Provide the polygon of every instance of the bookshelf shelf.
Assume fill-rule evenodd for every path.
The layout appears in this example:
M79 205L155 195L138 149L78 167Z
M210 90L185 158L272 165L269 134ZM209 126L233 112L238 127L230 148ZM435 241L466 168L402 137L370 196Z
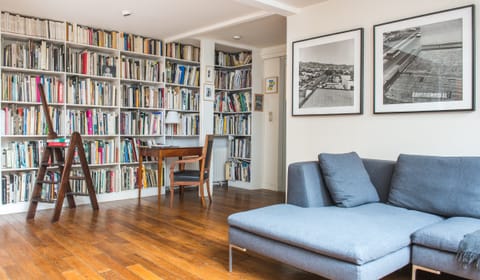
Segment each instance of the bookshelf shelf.
M234 66L229 66L215 65L216 70L217 69L230 70L234 70L246 68L251 68L252 66L252 65L250 62L249 64L245 64Z
M218 90L216 87L215 91L221 91L232 92L245 91L249 91L253 89L251 87L247 87L247 88L230 89L222 89L218 88Z
M196 89L200 89L200 87L198 86L194 86L182 84L170 83L166 82L168 83L165 83L165 86L176 87L187 88Z
M196 66L200 65L200 62L196 61L189 60L176 58L167 56L165 56L165 60L169 60L169 61L181 64L184 64Z
M78 43L76 42L66 41L65 43L67 47L73 48L76 49L86 49L94 51L103 53L114 54L114 55L118 54L118 50L113 48L104 47L87 44Z
M227 112L215 111L214 114L218 114L223 115L221 114L228 115L236 115L249 114L253 113L251 111L237 112Z
M35 36L29 35L24 35L24 34L8 32L2 31L1 33L3 38L13 39L21 41L35 40L36 41L44 41L58 44L62 44L65 42L62 40L52 39L44 37Z
M67 77L74 77L85 78L89 78L93 80L104 81L114 82L118 80L119 79L115 77L111 77L94 75L81 74L79 73L68 72L66 73Z
M118 106L113 106L97 105L79 104L67 103L66 106L68 108L88 108L105 109L110 110L114 110L118 108Z
M1 103L4 104L22 105L30 105L39 106L42 104L39 102L34 102L18 101L2 100ZM64 106L64 104L62 103L49 103L49 106L60 107Z
M64 75L64 72L62 72L47 70L36 69L24 68L14 67L2 66L2 72L8 72L25 73L32 74L47 75L61 77Z
M162 56L156 55L130 51L120 50L120 54L125 55L131 57L141 58L145 59L156 60L162 60L165 58Z
M127 84L131 83L138 84L152 85L161 86L165 83L156 81L143 80L131 79L121 78L120 82L123 84Z

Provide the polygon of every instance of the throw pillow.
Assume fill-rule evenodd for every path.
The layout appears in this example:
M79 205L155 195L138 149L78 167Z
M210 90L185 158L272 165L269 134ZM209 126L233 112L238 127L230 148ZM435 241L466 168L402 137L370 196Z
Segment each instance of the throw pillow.
M360 157L354 152L343 154L335 154L321 153L318 157L321 170L328 190L337 206L344 207L352 207L368 203L379 201L379 197L375 187L373 185Z
M480 157L451 157L429 156L409 155L401 154L397 161L391 183L391 189L388 200L391 204L409 209L422 211L448 217L457 216L462 216L480 218Z

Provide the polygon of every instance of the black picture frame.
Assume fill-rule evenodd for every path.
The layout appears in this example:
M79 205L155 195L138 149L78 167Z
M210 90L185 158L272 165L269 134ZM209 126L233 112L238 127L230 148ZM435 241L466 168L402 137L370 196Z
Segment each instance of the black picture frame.
M363 114L363 43L364 31L362 27L350 30L339 32L292 42L292 116L334 115L353 114Z
M374 114L393 113L454 111L471 111L475 109L475 54L474 5L470 5L421 15L374 25L373 29L374 37L374 103L373 110Z

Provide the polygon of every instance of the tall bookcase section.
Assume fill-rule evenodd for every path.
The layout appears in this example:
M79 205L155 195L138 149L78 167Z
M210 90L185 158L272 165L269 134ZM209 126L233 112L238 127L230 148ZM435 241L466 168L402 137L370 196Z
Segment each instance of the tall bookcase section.
M117 153L119 144L118 139L119 132L118 125L119 110L118 109L119 89L117 69L118 65L118 52L115 48L118 32L98 29L66 22L66 54L65 59L66 93L65 103L66 113L66 136L71 135L75 130L82 135L86 156L89 163L96 194L115 192L120 191L118 182ZM85 182L79 182L73 181L72 187L77 191L82 191L86 189Z
M166 99L165 94L163 71L164 67L164 58L162 54L163 45L161 40L154 39L126 33L120 33L119 39L120 55L121 98L120 121L120 139L121 143L120 154L122 190L132 189L136 187L138 160L138 149L139 145L165 144L165 129L164 125L165 117L164 103ZM158 162L144 161L144 186L155 187L162 182L157 182L158 170L153 164Z
M26 209L33 187L41 153L45 145L47 130L41 107L40 96L36 86L40 83L44 85L48 100L51 105L51 113L55 128L59 135L65 135L63 122L64 118L65 78L64 74L65 36L65 23L57 21L27 17L21 15L2 12L1 17L1 44L2 48L1 69L1 96L0 105L5 114L4 134L1 138L1 175L2 181L0 197L1 208L0 212L19 211Z
M216 136L226 137L227 141L227 158L224 166L225 178L231 185L242 187L250 186L252 170L251 166L252 118L252 77L251 73L252 65L252 52L243 50L233 51L229 47L230 51L216 50L215 81L214 125L214 131Z
M165 126L167 141L169 142L182 143L194 145L198 144L198 140L200 131L200 116L199 112L200 106L200 48L192 44L186 44L175 42L170 42L165 44L165 99L164 106L166 114L166 122Z

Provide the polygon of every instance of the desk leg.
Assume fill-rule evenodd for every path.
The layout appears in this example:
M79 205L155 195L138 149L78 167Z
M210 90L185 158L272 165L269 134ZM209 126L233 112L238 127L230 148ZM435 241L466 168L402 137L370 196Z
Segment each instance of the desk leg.
M163 174L163 156L161 150L159 151L158 160L158 201L160 201L161 197L161 193Z
M137 181L138 195L138 199L141 199L141 191L143 187L143 157L141 152L140 154L139 161L139 165L137 171Z

